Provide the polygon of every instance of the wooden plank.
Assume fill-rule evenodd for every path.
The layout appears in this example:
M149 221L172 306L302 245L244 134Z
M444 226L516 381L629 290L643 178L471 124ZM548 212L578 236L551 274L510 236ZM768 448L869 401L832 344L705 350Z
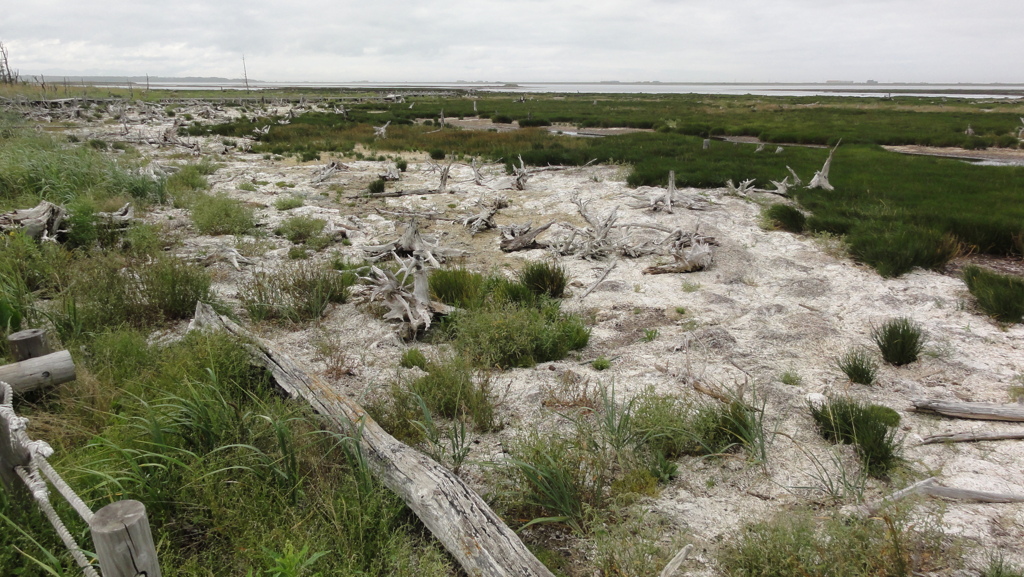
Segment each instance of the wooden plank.
M946 416L969 419L1006 421L1015 422L1024 422L1024 405L1011 405L991 403L977 403L955 402L924 399L912 400L914 410L922 412L934 412Z
M254 344L250 348L254 361L268 369L277 384L288 396L308 402L336 431L356 437L371 472L386 486L399 495L471 577L553 577L552 573L536 558L479 496L452 472L418 451L398 441L381 428L360 405L331 388L315 376L305 373L292 359L203 303L197 303L195 318L191 328L223 330Z
M69 352L64 350L0 367L0 381L4 381L10 384L16 394L20 394L37 389L75 380L76 376L74 363Z

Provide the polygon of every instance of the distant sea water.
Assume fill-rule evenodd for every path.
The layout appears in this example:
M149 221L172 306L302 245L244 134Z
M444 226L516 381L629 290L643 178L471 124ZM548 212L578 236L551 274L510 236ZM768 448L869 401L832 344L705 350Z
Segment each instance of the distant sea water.
M614 82L572 83L489 83L467 82L445 83L389 83L367 82L341 83L293 82L249 82L250 89L291 88L342 88L386 91L390 89L415 90L473 90L482 92L611 94L616 93L639 94L708 94L731 95L884 97L889 96L952 97L983 99L1024 99L1024 84L894 84L872 83L811 83L797 84L775 83L640 83ZM150 89L191 90L244 89L245 85L240 81L208 82L184 82L163 81L151 83ZM128 87L128 84L110 83L109 85ZM133 85L137 90L141 84L133 81Z

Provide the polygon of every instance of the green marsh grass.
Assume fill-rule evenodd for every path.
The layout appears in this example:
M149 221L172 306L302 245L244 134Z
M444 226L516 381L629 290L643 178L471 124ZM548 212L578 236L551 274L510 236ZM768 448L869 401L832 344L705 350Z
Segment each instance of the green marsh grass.
M978 305L986 314L999 321L1009 323L1019 323L1024 321L1024 280L1020 277L1000 274L972 265L963 268L962 277L972 295L976 298Z
M831 442L855 445L866 471L871 477L885 478L900 462L901 441L898 437L899 414L890 408L878 405L860 403L844 397L836 397L819 406L811 406L811 414L822 437Z
M191 205L191 214L193 222L200 233L208 235L241 235L250 232L255 226L254 210L242 203L223 194L212 195L200 194Z
M866 385L872 385L876 379L877 373L877 364L866 351L858 349L850 349L836 360L836 365L847 377L851 382Z
M902 366L916 361L922 352L926 338L920 325L906 317L899 317L887 321L880 326L872 327L871 332L872 339L878 347L884 360L888 363L895 366Z

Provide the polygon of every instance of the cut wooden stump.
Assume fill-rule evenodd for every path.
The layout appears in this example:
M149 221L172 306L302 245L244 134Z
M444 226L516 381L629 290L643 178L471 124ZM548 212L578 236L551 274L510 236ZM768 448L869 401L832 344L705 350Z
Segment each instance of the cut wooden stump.
M14 360L19 362L27 359L39 357L52 353L46 340L46 331L42 329L27 329L10 334L7 338L9 349Z
M1024 405L1008 405L992 403L972 403L922 399L911 401L914 406L913 410L921 412L934 412L945 416L968 419L988 420L1018 422L1024 422Z
M0 380L9 383L15 393L20 394L38 389L75 380L76 376L74 363L69 352L65 350L6 365L0 367Z
M250 349L254 362L266 368L280 388L290 397L305 400L337 431L354 437L373 474L386 486L400 496L460 564L467 574L474 577L533 576L554 577L551 572L529 552L517 535L502 522L478 495L450 471L416 450L398 441L386 432L356 403L331 388L314 376L307 374L289 357L225 317L219 315L208 305L198 302L192 327L225 331L253 343Z

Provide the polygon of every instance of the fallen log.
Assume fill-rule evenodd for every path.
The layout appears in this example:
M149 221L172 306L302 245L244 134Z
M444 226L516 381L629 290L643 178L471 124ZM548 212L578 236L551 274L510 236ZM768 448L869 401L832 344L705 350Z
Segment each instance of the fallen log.
M64 231L64 225L68 217L67 213L64 208L46 201L42 201L34 208L17 210L0 215L0 231L7 232L21 230L28 236L34 238L52 238Z
M978 433L972 433L942 434L925 437L920 444L923 445L943 443L971 442L1024 439L1024 432L1007 433L987 432L982 432Z
M921 412L934 412L945 416L969 419L1004 421L1017 422L1024 422L1024 405L1008 405L992 403L964 403L924 399L912 400L913 410Z
M360 405L338 393L314 376L307 374L289 357L225 317L219 315L208 305L198 302L192 328L222 330L253 343L250 349L254 362L267 368L279 387L290 397L307 401L335 430L354 437L373 474L386 486L399 495L470 576L554 577L552 573L529 552L517 535L502 522L479 496L454 474L428 457L395 439L381 428Z
M15 393L19 394L71 381L76 379L75 368L71 355L68 351L64 350L42 356L28 359L0 367L0 380L9 383Z

